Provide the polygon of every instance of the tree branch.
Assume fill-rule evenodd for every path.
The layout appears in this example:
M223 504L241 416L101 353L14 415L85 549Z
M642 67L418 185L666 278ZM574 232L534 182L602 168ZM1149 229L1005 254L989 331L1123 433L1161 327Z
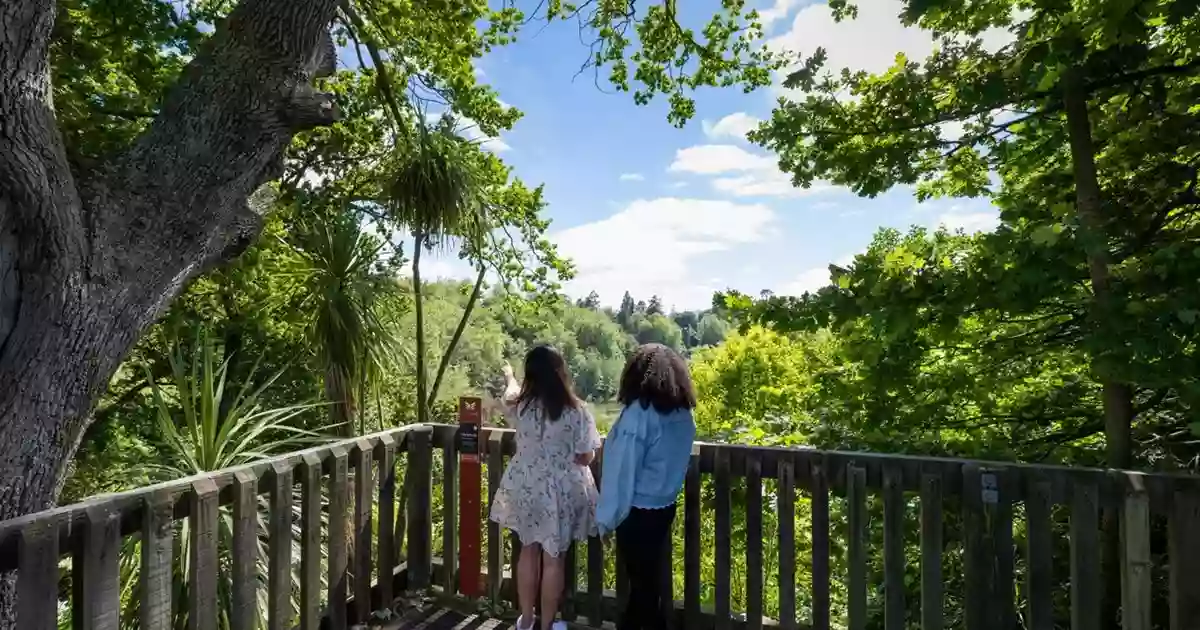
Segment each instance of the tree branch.
M434 381L427 395L427 404L431 409L436 398L439 387L448 368L457 345L466 327L482 289L487 267L480 263L478 270L478 274L471 293L465 306L461 317L441 357Z
M335 13L336 0L243 0L217 29L168 94L159 115L126 155L87 184L85 196L98 213L93 232L98 251L114 258L93 262L107 273L135 267L161 272L164 284L181 273L186 278L239 252L257 235L261 217L245 200L265 183L282 175L282 157L295 132L331 123L337 118L332 95L317 92L312 80L332 74L337 63L329 28Z
M27 279L34 274L49 273L65 280L73 265L84 257L85 248L80 205L61 135L55 122L48 54L49 40L55 16L54 0L14 0L0 4L0 119L5 123L0 128L0 197L8 197L9 203L0 203L0 231L14 231L20 247L19 259L13 261ZM62 287L66 293L74 287ZM7 271L0 269L0 277Z

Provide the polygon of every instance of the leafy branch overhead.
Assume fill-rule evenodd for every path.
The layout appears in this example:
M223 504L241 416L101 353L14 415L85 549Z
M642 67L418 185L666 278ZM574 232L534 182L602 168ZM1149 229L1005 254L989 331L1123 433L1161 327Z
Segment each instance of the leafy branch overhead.
M1026 423L1017 438L1039 440L1048 447L1104 435L1107 466L1128 467L1136 456L1160 459L1188 452L1185 427L1200 398L1194 371L1200 293L1189 289L1200 271L1197 170L1200 165L1200 38L1192 0L1140 3L1105 2L1054 4L991 0L976 2L912 0L903 4L902 21L937 33L939 47L924 61L898 55L894 66L877 76L857 69L828 69L822 49L797 65L787 79L793 91L749 138L779 155L779 164L800 187L828 180L870 198L898 186L914 186L919 200L943 196L988 198L1001 217L998 230L967 239L943 233L883 234L847 268L830 266L830 286L801 297L726 295L716 301L752 321L810 333L826 327L846 337L879 386L938 403L914 416L934 427L963 412L963 401L929 393L946 391L975 402L979 420L1010 415L1023 422L1056 419L1032 431ZM1029 402L1025 410L999 408L989 392L970 395L971 379L1005 380ZM854 7L840 3L834 13L852 18ZM880 414L899 399L875 399ZM1038 373L1051 380L1031 390Z
M786 86L803 92L799 98L785 98L768 121L750 135L752 140L778 153L781 167L802 187L821 179L849 186L861 195L874 196L896 185L919 185L919 195L981 195L989 189L988 172L1024 155L1012 152L1010 144L1041 134L1064 134L1062 81L1068 69L1076 68L1083 78L1082 89L1100 102L1123 102L1128 106L1162 97L1162 88L1190 83L1200 64L1188 42L1195 37L1188 1L1152 3L1117 7L1111 3L1040 7L1007 0L962 4L924 0L905 3L901 21L939 33L938 48L927 60L913 60L900 53L892 67L878 76L854 69L826 68L826 51L819 49L788 76ZM1184 113L1183 102L1161 103Z

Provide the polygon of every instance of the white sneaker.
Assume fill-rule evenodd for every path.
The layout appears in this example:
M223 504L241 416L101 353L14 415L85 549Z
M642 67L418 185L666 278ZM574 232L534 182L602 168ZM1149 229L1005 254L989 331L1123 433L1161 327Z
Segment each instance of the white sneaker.
M568 630L568 627L564 621L558 620L553 623L550 630Z
M516 630L532 630L535 626L536 618L530 619L527 625L524 622L525 620L523 616L519 616L516 625Z

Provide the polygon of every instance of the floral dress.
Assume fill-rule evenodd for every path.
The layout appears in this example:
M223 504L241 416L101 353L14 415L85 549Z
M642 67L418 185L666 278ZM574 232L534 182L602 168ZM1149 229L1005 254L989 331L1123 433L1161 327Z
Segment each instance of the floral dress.
M517 534L523 545L539 543L545 552L556 557L568 549L573 541L583 541L596 534L595 513L598 492L590 469L575 462L575 454L591 452L601 444L595 422L587 407L565 408L559 420L550 420L537 402L516 407L506 406L506 410L516 428L517 449L504 474L491 506L490 519Z

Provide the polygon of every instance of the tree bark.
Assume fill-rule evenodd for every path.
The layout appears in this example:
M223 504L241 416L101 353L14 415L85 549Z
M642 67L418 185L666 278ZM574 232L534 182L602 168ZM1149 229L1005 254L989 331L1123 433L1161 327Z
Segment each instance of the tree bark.
M1111 278L1106 218L1096 169L1087 93L1080 69L1072 66L1064 75L1063 93L1076 190L1076 207L1083 229L1083 238L1093 296L1091 307L1092 319L1092 334L1102 337L1114 335L1109 323L1114 315L1116 303L1110 283ZM1110 468L1129 469L1132 465L1132 424L1134 417L1132 386L1114 378L1107 368L1096 366L1101 386L1106 438L1106 463ZM1121 557L1119 513L1115 510L1105 509L1102 518L1102 569L1105 595L1103 620L1107 628L1116 628L1121 598Z
M463 334L481 292L487 268L480 264L476 280L461 317L440 360L436 375L427 397L427 406L432 407L436 398L439 388L452 357L454 351Z
M1070 143L1076 191L1076 208L1082 224L1084 244L1093 296L1092 304L1093 328L1094 334L1105 335L1109 330L1108 322L1114 313L1115 302L1110 283L1111 278L1106 221L1097 173L1086 91L1078 67L1066 71L1063 84L1063 93ZM1105 424L1107 465L1113 468L1128 469L1132 464L1131 426L1133 419L1132 388L1100 370Z
M10 0L0 4L0 246L0 474L0 520L52 506L97 399L134 343L193 277L239 254L259 233L262 217L247 201L252 193L281 173L283 153L296 132L335 121L332 96L315 92L311 79L333 72L335 61L329 29L337 0L243 0L201 49L166 96L160 114L127 152L95 168L71 167L54 114L47 52L55 15L54 0ZM12 627L11 607L2 607L0 628Z
M412 277L414 301L416 353L415 357L417 393L416 399L417 409L417 421L422 424L428 422L427 392L426 355L425 346L422 287L420 271L419 267L424 245L424 234L419 231L414 231L414 250L412 264Z

